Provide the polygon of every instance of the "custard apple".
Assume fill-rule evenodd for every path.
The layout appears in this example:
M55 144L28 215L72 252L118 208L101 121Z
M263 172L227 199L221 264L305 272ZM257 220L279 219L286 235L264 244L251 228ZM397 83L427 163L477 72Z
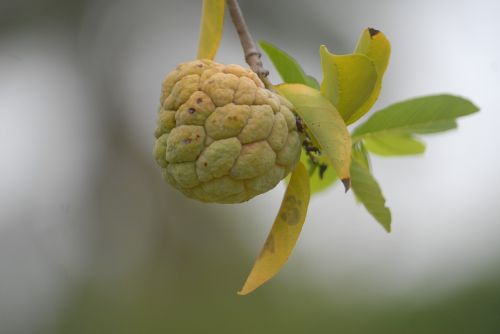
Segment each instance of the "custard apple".
M158 126L155 133L156 141L154 151L154 156L168 182L189 197L205 202L232 203L244 202L275 187L298 163L301 150L301 137L297 129L293 106L284 98L268 90L256 74L250 70L237 65L224 65L208 60L196 60L178 65L176 69L168 75L163 82L160 103Z

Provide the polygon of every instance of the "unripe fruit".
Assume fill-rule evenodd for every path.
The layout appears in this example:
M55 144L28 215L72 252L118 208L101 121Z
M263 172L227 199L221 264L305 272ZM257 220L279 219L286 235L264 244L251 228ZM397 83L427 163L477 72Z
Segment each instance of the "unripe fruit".
M222 65L209 60L198 60L178 65L176 69L168 75L163 82L154 155L157 162L162 168L164 176L168 182L189 197L205 202L236 203L246 201L275 187L295 166L299 160L301 149L301 142L292 105L282 97L266 89L257 75L249 69L236 65Z

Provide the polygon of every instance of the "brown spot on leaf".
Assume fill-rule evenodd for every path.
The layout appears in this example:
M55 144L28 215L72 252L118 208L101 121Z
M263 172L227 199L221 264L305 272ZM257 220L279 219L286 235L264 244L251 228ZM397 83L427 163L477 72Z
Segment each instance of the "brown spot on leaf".
M267 239L263 247L263 254L266 250L267 251L271 253L274 253L275 251L275 242L274 237L271 233ZM261 255L263 255L262 253Z
M372 37L373 37L379 33L380 31L373 28L368 28L368 30L371 38Z
M191 114L195 113L196 110L194 108L190 108L186 111L189 111L187 112Z
M295 225L299 223L301 217L300 212L300 208L302 204L302 201L298 200L295 196L291 195L290 195L285 198L284 203L284 208L280 216L288 225Z
M345 178L341 180L344 186L345 190L346 194L349 189L350 189L351 183L350 178Z
M201 104L203 101L203 99L202 98L198 98L196 101L197 104Z

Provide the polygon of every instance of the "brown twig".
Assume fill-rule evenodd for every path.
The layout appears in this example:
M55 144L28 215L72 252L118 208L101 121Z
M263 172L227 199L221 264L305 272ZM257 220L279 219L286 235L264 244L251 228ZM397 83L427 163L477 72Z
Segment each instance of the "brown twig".
M244 52L245 60L250 67L260 78L265 84L266 88L271 89L272 85L267 78L269 71L264 68L261 59L261 54L252 37L247 26L239 5L237 0L226 0L233 23L236 29Z

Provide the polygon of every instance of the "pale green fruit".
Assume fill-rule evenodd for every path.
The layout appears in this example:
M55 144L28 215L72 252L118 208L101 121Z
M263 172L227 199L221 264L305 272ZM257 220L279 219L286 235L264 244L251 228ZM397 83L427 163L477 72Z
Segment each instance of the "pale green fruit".
M254 72L237 65L222 65L206 59L179 64L174 71L167 75L163 83L154 155L167 181L189 197L205 202L234 203L246 201L275 187L296 165L300 156L301 144L292 105L282 97L264 88L263 83Z

